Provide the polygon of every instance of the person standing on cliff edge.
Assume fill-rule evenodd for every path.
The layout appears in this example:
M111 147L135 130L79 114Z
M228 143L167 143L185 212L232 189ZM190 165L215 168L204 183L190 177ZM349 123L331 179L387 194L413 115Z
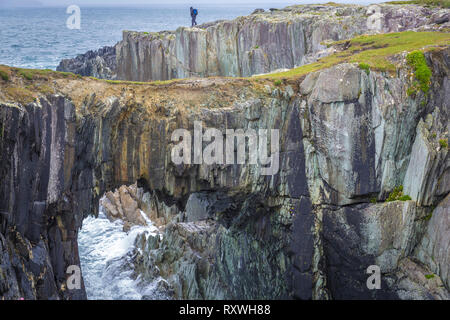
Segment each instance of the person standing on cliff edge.
M195 25L197 25L196 18L198 14L198 10L193 8L194 7L190 7L190 12L192 20L192 28Z

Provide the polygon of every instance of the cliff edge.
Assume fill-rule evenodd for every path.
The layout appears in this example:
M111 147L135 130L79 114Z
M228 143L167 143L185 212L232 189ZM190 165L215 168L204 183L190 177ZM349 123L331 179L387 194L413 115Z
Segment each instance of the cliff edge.
M96 52L89 52L76 58L62 61L57 70L105 79L116 79L134 81L168 80L178 78L221 76L244 77L272 72L281 69L289 69L317 61L320 58L331 54L334 50L326 45L330 42L353 38L358 35L408 31L437 31L448 30L450 9L412 5L382 4L369 6L330 4L322 5L298 5L270 11L256 10L253 14L230 21L220 21L194 27L180 27L175 31L153 32L143 32L123 31L123 40L113 47L105 48Z

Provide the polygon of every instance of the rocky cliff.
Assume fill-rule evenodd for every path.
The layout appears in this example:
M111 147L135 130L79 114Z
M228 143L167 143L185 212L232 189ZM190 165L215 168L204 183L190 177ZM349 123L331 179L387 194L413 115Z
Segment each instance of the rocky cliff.
M5 77L0 82L0 227L0 298L85 299L84 290L66 290L67 266L78 265L77 234L84 217L97 212L100 196L124 185L138 184L107 195L109 211L133 223L143 223L135 217L138 206L160 229L161 237L143 236L138 239L135 258L136 272L146 279L164 278L161 288L174 298L210 299L223 298L265 299L274 298L323 299L449 299L449 173L448 130L450 49L446 45L425 52L426 64L432 72L426 92L409 90L417 85L413 68L407 61L405 52L387 58L397 66L394 73L369 70L356 63L340 63L303 75L275 81L268 79L222 79L182 80L159 84L109 82L49 72L34 72L31 81L16 69L4 68ZM201 121L204 128L215 128L224 134L227 129L278 129L280 133L280 170L271 176L262 175L262 165L174 164L171 160L172 134L175 129L184 128L193 131L195 121ZM377 265L381 271L381 290L369 290L366 284L368 266Z
M247 76L266 73L281 69L288 69L310 63L333 52L326 44L331 41L349 39L361 34L383 33L410 30L444 30L450 27L449 18L449 9L430 8L413 5L402 6L385 4L368 6L330 4L324 5L300 5L266 12L259 10L247 17L240 17L234 20L206 24L194 28L182 27L173 32L159 32L155 33L124 31L122 40L116 46L105 51L91 52L71 60L63 60L57 69L106 79L118 79L136 81L165 80L176 78L182 78L216 76Z
M116 51L115 47L105 47L95 51L88 51L87 53L79 55L73 59L65 59L61 61L57 68L57 71L69 71L84 76L91 76L102 79L115 79L117 67L116 58Z

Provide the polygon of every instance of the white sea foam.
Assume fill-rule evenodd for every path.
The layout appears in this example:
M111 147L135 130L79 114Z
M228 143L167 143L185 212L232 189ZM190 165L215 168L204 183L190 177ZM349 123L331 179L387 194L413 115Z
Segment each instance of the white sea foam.
M128 233L123 232L123 223L120 219L110 223L100 207L100 212L98 218L90 217L86 218L83 222L83 226L80 232L78 241L82 272L85 284L88 299L97 300L131 300L140 299L145 295L151 295L159 279L153 283L143 284L140 278L133 279L133 269L132 254L136 237L140 234L145 233L148 235L157 233L157 229L151 222L144 213L143 216L146 220L148 226L133 226Z

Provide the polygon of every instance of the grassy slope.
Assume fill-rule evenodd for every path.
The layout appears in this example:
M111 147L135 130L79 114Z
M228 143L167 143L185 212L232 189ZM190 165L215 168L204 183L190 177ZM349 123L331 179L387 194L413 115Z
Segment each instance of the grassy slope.
M55 93L51 80L63 78L66 79L81 79L81 76L66 72L58 72L51 70L26 69L11 67L0 65L0 90L7 96L12 98L16 101L25 104L33 101L37 98L39 94L44 95Z
M390 72L395 73L396 67L389 58L397 53L406 52L432 50L438 46L450 46L450 33L432 32L415 32L409 31L407 32L360 36L350 40L336 42L332 45L343 47L347 49L323 58L314 63L295 68L285 72L256 76L244 79L257 82L266 79L281 83L280 79L290 79L294 80L308 73L320 70L343 62L358 63L366 69ZM0 90L10 97L14 97L19 102L31 102L40 94L52 94L55 90L51 80L58 79L76 80L83 77L70 73L58 72L50 70L38 70L14 68L0 65ZM184 81L183 79L175 79L166 81L142 82L100 80L90 77L95 81L102 81L112 85L148 85L155 86L168 85L175 82Z
M404 5L407 4L415 4L424 6L441 7L446 8L450 8L450 0L409 0L407 1L393 1L387 2L385 3L392 4Z
M381 71L395 72L396 67L388 58L394 55L405 51L410 52L416 50L432 50L433 47L450 45L450 33L430 32L419 32L407 31L407 32L360 36L348 41L341 41L334 43L349 46L346 50L334 54L321 59L315 63L306 65L283 72L258 76L254 78L277 78L275 79L300 77L308 73L332 66L343 62L367 64L370 69Z
M337 45L346 43L350 46L345 50L321 59L318 62L306 65L283 72L252 77L249 79L276 79L295 78L300 77L308 73L320 70L340 63L349 62L362 63L368 65L370 69L381 71L395 72L396 68L394 64L388 60L389 57L404 51L410 52L416 50L431 50L437 46L446 46L450 45L450 33L434 32L418 32L408 31L406 32L394 33L365 36L360 36L348 41L347 40L333 43ZM122 81L116 81L106 80L110 83L117 84L143 84L138 82ZM166 84L182 79L174 79L165 81L154 81L153 84Z

